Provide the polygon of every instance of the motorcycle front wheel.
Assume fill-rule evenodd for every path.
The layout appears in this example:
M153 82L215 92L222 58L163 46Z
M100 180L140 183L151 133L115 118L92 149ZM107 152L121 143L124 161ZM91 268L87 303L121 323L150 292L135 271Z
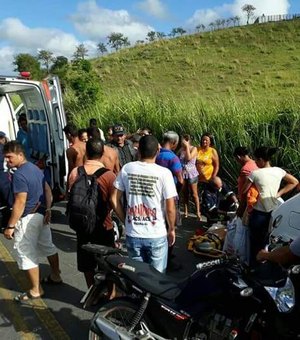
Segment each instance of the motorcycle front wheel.
M107 303L100 308L93 319L89 332L89 340L110 339L101 333L101 332L97 326L97 320L99 317L104 318L112 323L116 326L122 328L127 331L130 327L132 318L138 309L137 305L130 301L125 299L116 299ZM143 317L139 324L136 327L134 331L137 332L142 329L141 324L142 323L144 327L142 330L149 329L150 324L149 320L145 317Z

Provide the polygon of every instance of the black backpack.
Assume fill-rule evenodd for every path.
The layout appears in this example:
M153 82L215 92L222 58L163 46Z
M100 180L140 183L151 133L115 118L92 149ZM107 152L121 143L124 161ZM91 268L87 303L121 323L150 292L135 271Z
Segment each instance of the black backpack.
M97 224L100 220L100 212L102 199L97 180L101 176L109 169L103 168L98 169L94 174L90 175L87 174L83 166L78 167L78 177L72 186L70 192L69 200L67 206L67 214L69 217L69 227L79 233L88 235L92 234Z

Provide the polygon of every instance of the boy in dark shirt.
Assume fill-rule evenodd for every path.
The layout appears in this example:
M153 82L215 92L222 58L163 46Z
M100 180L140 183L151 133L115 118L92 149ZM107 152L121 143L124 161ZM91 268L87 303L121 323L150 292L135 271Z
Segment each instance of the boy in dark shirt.
M220 214L226 214L229 212L235 212L238 206L238 200L234 192L222 181L220 177L217 176L211 180L208 184L202 195L201 207L201 211L203 211L203 214L207 216L208 219L217 219Z

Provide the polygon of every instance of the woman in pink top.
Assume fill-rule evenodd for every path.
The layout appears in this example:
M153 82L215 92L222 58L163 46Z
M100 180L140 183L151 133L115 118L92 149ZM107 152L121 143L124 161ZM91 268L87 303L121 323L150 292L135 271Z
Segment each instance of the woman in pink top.
M181 141L181 147L179 151L179 158L182 166L183 172L183 185L182 189L184 206L184 213L185 217L188 217L188 212L189 192L191 192L195 203L196 211L197 216L200 221L201 218L200 205L197 187L198 183L198 178L199 174L196 167L197 148L191 144L191 137L188 135L183 135Z

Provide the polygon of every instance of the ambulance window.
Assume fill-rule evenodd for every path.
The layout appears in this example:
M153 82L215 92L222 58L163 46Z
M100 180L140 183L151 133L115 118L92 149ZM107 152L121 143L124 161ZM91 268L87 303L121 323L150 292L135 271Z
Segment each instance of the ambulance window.
M14 110L17 110L20 106L21 108L21 104L23 104L21 97L17 94L15 93L11 93L13 94L9 94L10 99L13 106ZM26 111L23 108L24 112Z
M56 116L56 120L58 136L60 140L63 140L63 129L61 117L59 108L57 106L55 109Z

